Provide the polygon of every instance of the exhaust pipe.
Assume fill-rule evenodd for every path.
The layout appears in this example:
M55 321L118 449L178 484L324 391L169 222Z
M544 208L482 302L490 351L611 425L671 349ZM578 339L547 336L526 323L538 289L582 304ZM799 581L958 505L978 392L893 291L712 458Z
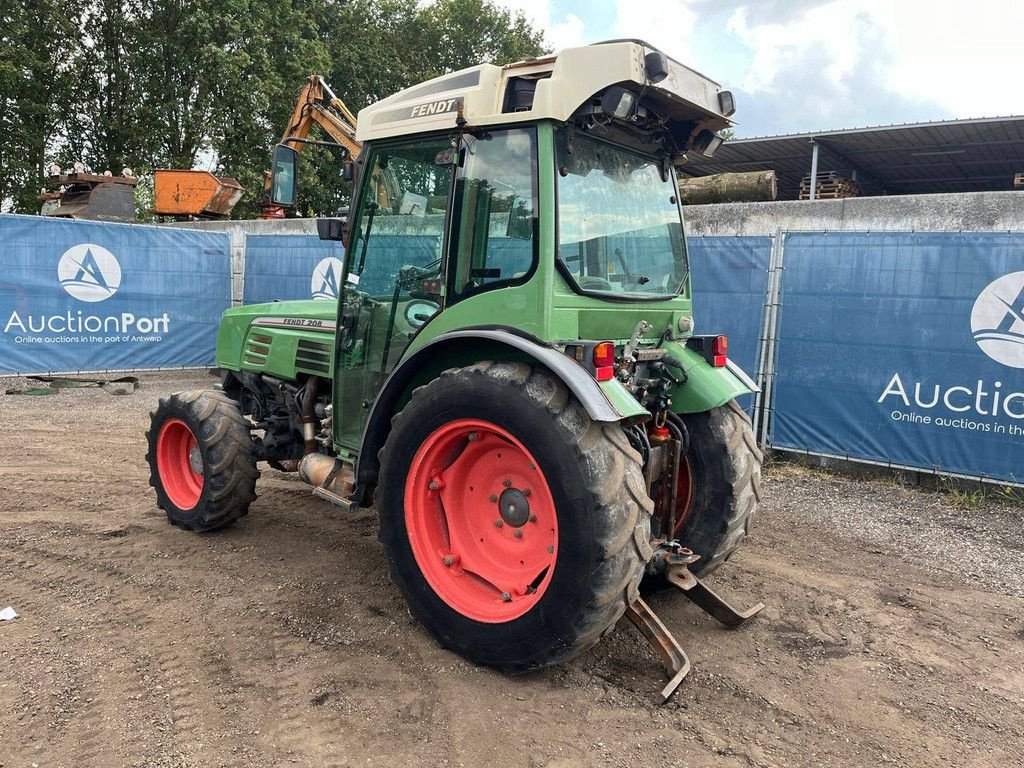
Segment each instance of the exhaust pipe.
M319 381L319 377L311 376L306 385L306 389L302 404L302 414L300 420L302 428L304 443L304 455L308 456L317 450L316 435L320 427L320 423L315 414L315 406Z
M341 498L350 497L354 489L354 474L351 467L335 458L322 453L314 452L305 455L299 463L298 472L301 479L314 487L319 495L326 495L322 492Z

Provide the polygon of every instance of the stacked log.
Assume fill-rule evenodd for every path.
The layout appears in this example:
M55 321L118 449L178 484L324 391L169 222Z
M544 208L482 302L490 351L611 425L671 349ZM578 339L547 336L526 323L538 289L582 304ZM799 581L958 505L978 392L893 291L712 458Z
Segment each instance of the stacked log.
M836 199L860 196L860 187L853 181L840 176L834 170L817 174L815 193L815 199ZM808 174L801 181L798 200L810 200L811 178Z
M777 196L776 174L774 170L737 173L725 173L689 178L679 178L678 183L682 204L686 205L735 202L773 201Z

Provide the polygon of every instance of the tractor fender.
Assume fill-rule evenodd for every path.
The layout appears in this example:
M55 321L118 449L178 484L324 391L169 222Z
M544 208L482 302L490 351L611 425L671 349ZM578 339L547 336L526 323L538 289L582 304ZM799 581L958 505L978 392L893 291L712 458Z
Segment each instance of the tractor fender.
M521 332L510 329L487 327L483 328L466 328L442 334L426 343L400 362L389 375L373 405L363 433L357 464L356 481L361 485L374 482L379 471L379 453L390 431L391 420L403 396L415 381L419 372L437 358L449 358L454 362L445 368L470 365L481 360L494 359L488 355L500 352L498 359L529 357L558 377L572 392L595 422L618 422L625 418L649 415L617 381L599 383L591 374L564 353ZM609 392L605 387L610 384L618 385L622 392ZM630 400L636 408L628 408ZM473 349L479 347L479 354Z
M737 365L731 360L723 367L713 367L698 353L676 341L666 341L663 345L676 360L681 362L686 376L686 382L668 391L672 401L672 410L677 413L694 413L708 411L726 404L734 398L759 391L757 384Z

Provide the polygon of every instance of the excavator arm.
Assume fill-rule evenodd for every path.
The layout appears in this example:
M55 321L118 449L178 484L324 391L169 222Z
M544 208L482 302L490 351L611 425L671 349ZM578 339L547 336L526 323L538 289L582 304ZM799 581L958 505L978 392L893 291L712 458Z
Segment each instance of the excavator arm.
M355 117L342 100L337 97L321 76L313 74L308 79L301 91L288 126L283 135L281 142L286 143L293 139L306 139L315 123L320 125L332 139L346 149L351 156L357 156L362 145L355 139ZM301 150L302 142L293 142L295 149Z
M300 92L289 123L282 136L281 142L300 152L314 125L319 125L335 143L341 146L353 158L358 156L362 145L356 140L356 118L342 100L336 96L330 87L320 75L311 74ZM261 208L261 219L284 218L285 208L270 203L270 171L264 171L264 202Z

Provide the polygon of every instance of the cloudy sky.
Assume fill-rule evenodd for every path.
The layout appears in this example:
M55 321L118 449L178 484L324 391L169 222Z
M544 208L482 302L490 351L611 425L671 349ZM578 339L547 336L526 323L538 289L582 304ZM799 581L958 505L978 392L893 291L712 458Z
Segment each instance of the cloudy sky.
M503 5L521 11L546 34L547 43L554 49L619 37L643 38L677 59L716 80L737 94L737 136L753 136L956 118L1024 114L1024 91L1018 80L1024 70L1024 0L975 0L966 3L949 0L496 0Z

